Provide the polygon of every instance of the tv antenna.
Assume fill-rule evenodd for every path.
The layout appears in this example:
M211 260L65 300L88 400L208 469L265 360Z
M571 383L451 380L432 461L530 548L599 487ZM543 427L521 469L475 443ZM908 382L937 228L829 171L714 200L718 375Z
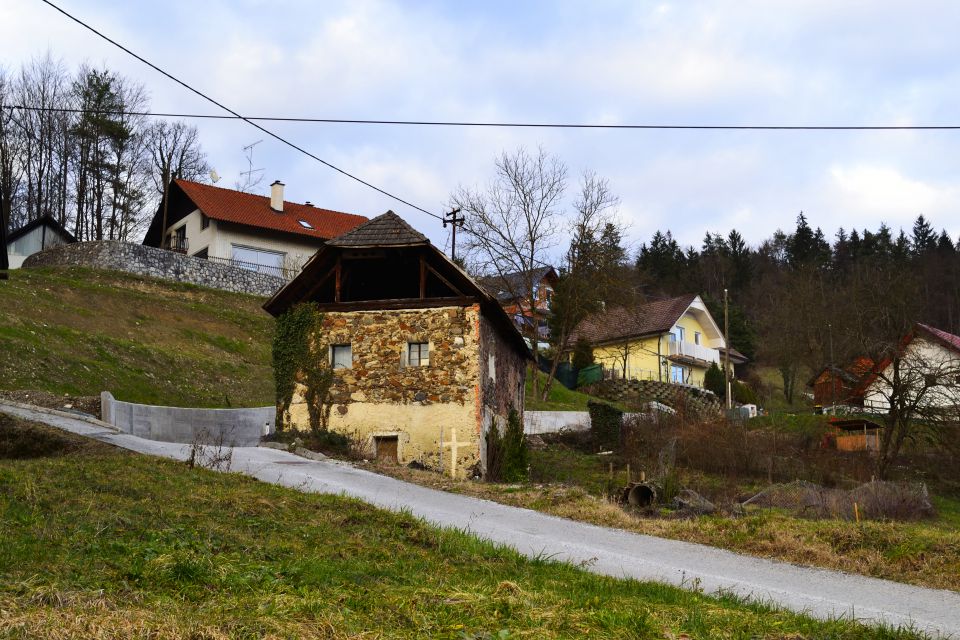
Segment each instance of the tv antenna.
M255 169L253 160L254 148L263 141L262 139L241 147L246 157L248 165L248 170L240 173L241 179L236 186L239 191L249 192L261 183L263 179L263 174L266 168L259 168Z

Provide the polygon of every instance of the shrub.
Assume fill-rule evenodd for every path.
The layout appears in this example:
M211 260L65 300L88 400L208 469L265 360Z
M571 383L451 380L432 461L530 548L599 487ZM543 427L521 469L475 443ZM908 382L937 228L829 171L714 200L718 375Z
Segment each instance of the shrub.
M587 405L590 414L591 422L590 430L594 440L599 447L612 449L620 447L623 418L623 412L609 404L599 402L589 401Z
M735 401L740 404L758 404L757 394L746 384L738 380L733 382L732 387L733 396Z
M704 387L721 398L725 396L724 383L724 376L722 371L714 361L704 375Z
M576 342L574 347L571 365L576 369L582 369L590 366L594 364L594 357L592 348L590 344L584 337L580 337Z
M511 409L508 419L506 431L503 437L503 448L504 452L502 470L502 479L507 482L519 482L524 481L528 478L529 454L524 434L523 425L518 413L515 409Z

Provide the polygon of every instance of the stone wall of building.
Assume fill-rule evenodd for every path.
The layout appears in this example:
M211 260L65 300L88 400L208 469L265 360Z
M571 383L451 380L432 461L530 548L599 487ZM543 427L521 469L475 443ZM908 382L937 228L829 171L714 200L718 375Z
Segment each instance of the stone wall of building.
M115 270L236 292L264 296L270 296L287 282L281 278L152 247L116 241L93 241L55 246L30 256L23 262L23 267L56 266L82 266Z
M505 430L511 409L517 411L522 425L524 410L524 387L527 362L501 335L487 319L481 315L479 321L480 345L481 395L480 400L482 425L481 434L485 434L495 419L502 434ZM483 437L481 442L483 458L486 459L485 445L487 440Z
M377 438L398 437L398 462L418 461L434 468L441 467L440 442L449 443L455 428L458 441L470 443L457 451L458 476L480 461L479 437L481 428L478 411L479 353L479 306L449 307L414 310L331 312L324 313L322 331L315 337L323 346L351 344L352 366L348 369L336 369L332 393L331 429L355 436L374 456ZM297 429L309 429L309 419L301 388L294 396L290 409L291 422ZM429 365L410 366L405 355L410 342L429 343ZM450 447L444 447L442 468L447 472L450 467Z

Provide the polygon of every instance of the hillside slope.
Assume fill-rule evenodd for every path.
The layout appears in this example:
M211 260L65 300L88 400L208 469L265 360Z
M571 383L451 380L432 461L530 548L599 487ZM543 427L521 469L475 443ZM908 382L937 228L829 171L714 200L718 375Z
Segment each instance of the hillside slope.
M109 389L118 399L141 403L210 407L271 405L274 397L270 352L274 320L260 308L261 298L113 272L73 267L14 270L7 281L0 281L0 390L41 390L59 394L94 395Z

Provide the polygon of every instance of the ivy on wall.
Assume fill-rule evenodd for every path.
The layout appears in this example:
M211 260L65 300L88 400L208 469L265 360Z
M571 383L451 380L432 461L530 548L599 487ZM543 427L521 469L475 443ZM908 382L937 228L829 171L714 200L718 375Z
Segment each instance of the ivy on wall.
M273 364L276 389L277 429L282 431L290 422L290 405L298 382L305 386L304 398L307 406L311 431L317 433L327 431L331 407L330 392L334 379L333 371L327 354L328 346L320 340L323 316L317 309L315 303L300 303L277 318L272 348Z

